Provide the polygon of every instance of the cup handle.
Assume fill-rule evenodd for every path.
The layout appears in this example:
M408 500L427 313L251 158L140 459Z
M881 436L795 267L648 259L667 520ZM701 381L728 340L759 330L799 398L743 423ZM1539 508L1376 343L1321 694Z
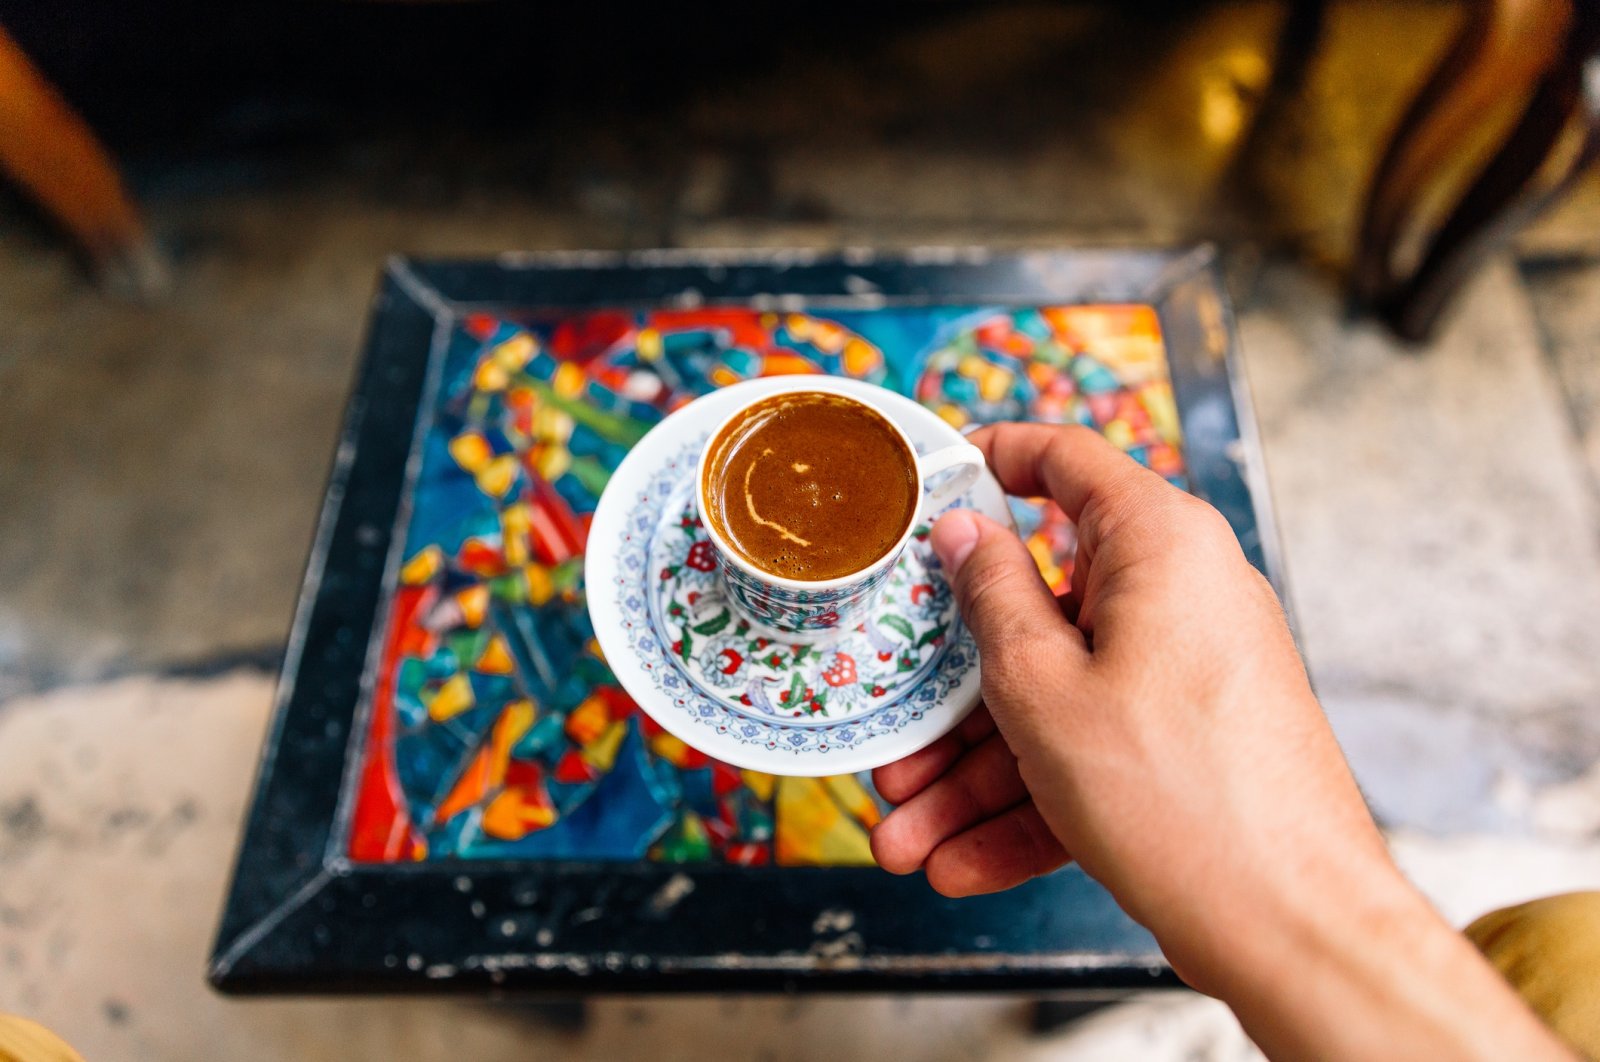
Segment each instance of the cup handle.
M923 515L932 515L966 491L976 482L986 466L983 452L971 443L963 442L952 444L920 458L918 462L924 491ZM934 479L944 473L949 473L942 482L929 486Z

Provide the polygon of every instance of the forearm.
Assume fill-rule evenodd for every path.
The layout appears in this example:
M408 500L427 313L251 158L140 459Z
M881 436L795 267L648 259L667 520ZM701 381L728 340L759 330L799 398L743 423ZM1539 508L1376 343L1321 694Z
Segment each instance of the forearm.
M1290 899L1294 909L1261 914L1280 919L1276 932L1262 934L1241 974L1220 979L1219 991L1253 1039L1274 1059L1568 1059L1573 1058L1461 935L1455 932L1399 874L1378 866L1344 875L1305 900Z

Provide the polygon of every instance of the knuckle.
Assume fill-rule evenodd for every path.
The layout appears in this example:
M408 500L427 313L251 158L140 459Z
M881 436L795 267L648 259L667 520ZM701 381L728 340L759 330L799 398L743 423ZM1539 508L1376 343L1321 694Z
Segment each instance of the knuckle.
M987 626L1003 626L1008 624L1017 611L1020 597L1028 589L1019 582L1020 573L1014 565L1000 558L975 556L968 560L957 581L956 593L966 615L980 617L979 621Z
M1153 495L1136 484L1131 490L1125 486L1126 480L1119 479L1110 489L1095 495L1085 507L1083 523L1092 526L1097 540L1161 533L1170 526L1170 516L1166 506L1168 501L1158 494Z
M1175 498L1190 497L1150 471L1128 459L1126 465L1094 492L1086 506L1086 514L1091 510L1103 533L1115 526L1136 526L1160 519Z
M1009 573L1005 566L995 563L990 559L975 556L968 559L960 574L957 591L964 604L973 607L987 605L997 588L1002 588L1009 578Z
M1227 566L1237 562L1244 567L1248 567L1232 526L1220 511L1204 501L1191 498L1185 517L1186 534L1196 554L1202 556L1210 563Z
M1202 550L1209 553L1221 547L1236 548L1236 540L1231 526L1223 515L1211 504L1184 491L1174 488L1151 500L1148 510L1149 525L1163 536L1167 541Z
M1049 445L1054 449L1058 444L1068 446L1088 440L1102 441L1103 437L1099 432L1083 425L1074 423L1061 426L1054 441Z
M1040 455L1040 463L1045 466L1055 465L1070 467L1085 447L1104 443L1103 439L1098 432L1078 424L1062 425L1053 432Z
M1222 538L1230 541L1234 538L1231 526L1221 512L1208 502L1186 493L1181 493L1185 518L1193 523L1196 530L1207 534L1214 538Z

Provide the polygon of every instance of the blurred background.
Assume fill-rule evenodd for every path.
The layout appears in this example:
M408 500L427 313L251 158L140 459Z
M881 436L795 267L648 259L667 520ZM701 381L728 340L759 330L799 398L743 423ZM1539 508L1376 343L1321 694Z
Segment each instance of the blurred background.
M1594 4L1350 0L1324 4L825 3L783 8L457 3L0 4L0 341L0 1009L39 1017L93 1058L522 1057L699 1056L854 1057L891 1050L928 1058L1246 1057L1250 1049L1224 1012L1188 996L1140 1000L1043 1037L1029 1033L1016 1000L605 1000L574 1030L517 1009L439 1002L227 1002L207 994L201 975L377 271L388 254L493 255L507 250L975 245L995 248L1220 243L1262 432L1299 636L1320 694L1404 865L1458 922L1493 905L1600 881L1600 179L1584 166L1600 135Z

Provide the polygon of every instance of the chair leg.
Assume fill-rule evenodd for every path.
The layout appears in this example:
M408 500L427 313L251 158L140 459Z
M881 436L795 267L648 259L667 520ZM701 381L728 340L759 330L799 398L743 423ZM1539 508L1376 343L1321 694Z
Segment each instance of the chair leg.
M1364 205L1351 268L1350 292L1357 303L1371 306L1392 290L1396 281L1395 253L1428 192L1451 162L1470 149L1485 114L1493 114L1497 104L1537 81L1560 47L1574 16L1571 0L1484 0L1471 8L1466 21L1405 112L1376 167Z
M76 242L103 283L121 293L142 297L158 295L166 286L166 270L148 237L109 154L77 113L64 101L5 30L0 27L0 167Z
M1581 103L1582 69L1578 63L1564 63L1542 80L1514 128L1433 237L1418 269L1382 305L1379 310L1401 337L1415 342L1427 338L1450 297L1487 253L1513 236L1551 197L1534 195L1524 201L1532 205L1520 210L1515 206L1548 159ZM1591 150L1588 144L1578 154L1577 166L1586 162ZM1577 176L1575 165L1566 176Z
M1303 89L1326 23L1326 0L1292 0L1277 33L1273 54L1271 76L1245 134L1239 140L1219 187L1227 195L1242 203L1255 203L1262 195L1258 174L1267 143L1284 121Z

